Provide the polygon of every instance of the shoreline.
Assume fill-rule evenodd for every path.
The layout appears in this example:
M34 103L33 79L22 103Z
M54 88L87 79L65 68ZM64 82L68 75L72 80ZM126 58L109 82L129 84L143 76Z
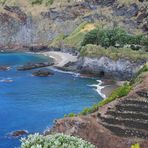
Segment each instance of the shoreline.
M73 71L69 70L70 71L64 71L64 68L63 67L67 64L71 62L77 62L78 58L78 56L75 56L69 53L67 53L60 51L45 51L39 52L25 51L21 51L23 52L36 54L45 56L53 59L53 60L55 64L53 66L57 69L61 70L61 71L69 73L70 72L74 72L78 73L77 71ZM104 99L108 98L111 94L117 87L121 86L120 81L119 82L117 81L113 82L113 81L109 79L103 80L104 79L101 79L97 80L98 84L92 84L92 86L95 90L96 91L97 91L100 96ZM84 74L79 74L80 76L88 78L96 78L95 76ZM14 52L19 52L17 51L13 51L11 50L12 54ZM3 53L5 52L0 52Z
M60 51L59 52L55 51L46 51L42 52L36 53L39 54L52 58L54 61L55 62L54 67L59 68L61 71L61 67L62 69L66 63L67 64L70 62L75 62L79 59L78 58L77 56L73 56L73 55L69 53L65 53ZM94 84L90 86L95 88L95 89L102 98L105 99L110 96L113 91L118 87L121 86L117 83L119 82L115 82L108 80L97 80L98 84Z
M53 59L55 64L53 65L60 68L64 67L64 65L68 64L70 62L76 62L78 59L78 57L73 55L69 53L60 52L59 50L59 52L55 51L48 51L44 52L40 52L36 54L39 54L49 57Z

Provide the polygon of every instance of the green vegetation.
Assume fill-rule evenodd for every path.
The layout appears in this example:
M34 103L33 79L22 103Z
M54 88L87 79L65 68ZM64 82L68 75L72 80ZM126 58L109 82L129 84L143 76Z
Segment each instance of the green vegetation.
M67 115L66 113L64 116L65 117L75 117L77 115L75 113L71 113Z
M90 108L86 108L79 114L77 115L86 115L94 112L98 110L98 108L104 106L104 105L109 103L115 100L116 99L120 98L124 96L128 95L128 94L131 90L132 89L132 85L128 84L130 83L125 83L124 85L117 88L117 89L113 91L111 95L107 98L98 103L94 105ZM76 116L76 115L72 113L68 115L65 115L65 117L72 117Z
M96 104L90 108L86 108L79 114L82 115L86 115L94 112L98 110L98 108L104 106L104 105L109 103L115 100L116 99L120 98L124 96L129 95L127 94L131 91L132 87L130 84L126 83L122 86L121 86L115 90L114 90L110 96L111 97L107 97L109 98L103 100L97 104Z
M89 44L81 48L80 53L81 56L95 57L99 57L104 56L108 57L114 60L116 60L120 58L128 59L133 60L135 61L140 60L148 59L148 52L146 52L142 50L136 51L129 48L119 48L111 47L106 49L106 48L100 46Z
M141 75L146 72L148 72L148 64L145 64L136 74L132 79L130 83L132 85L139 83L141 80Z
M82 41L85 35L85 32L80 31L83 29L84 29L87 24L85 21L84 23L80 24L69 36L64 39L64 41L63 41L66 46L70 46L69 45L72 47L80 47Z
M112 29L106 28L97 28L92 30L86 34L82 43L82 46L84 46L88 44L92 44L101 45L103 47L107 47L105 48L112 46L116 47L117 46L122 47L127 44L132 45L132 44L136 45L140 45L147 46L148 44L148 37L143 35L133 35L129 34L124 30L118 27L116 27Z
M130 147L133 148L140 148L140 146L137 142L137 144L134 144Z
M136 61L137 60L139 60L148 59L148 54L147 50L148 44L148 36L140 35L130 35L124 30L118 27L112 29L97 27L98 25L91 23L84 22L78 26L73 32L66 36L62 34L61 34L54 39L52 41L49 45L49 46L54 47L58 47L62 48L64 47L71 48L75 48L79 50L81 56L96 57L106 56L114 60L116 60L120 58L124 58Z
M32 5L37 4L42 4L42 0L31 0L31 3Z
M48 45L51 47L62 47L63 40L64 40L66 36L62 34L59 35L51 41L53 42Z
M67 36L64 35L60 35L53 40L52 41L49 45L49 46L60 47L62 46L67 47L81 48L81 45L84 38L86 34L86 33L95 28L95 24L91 23L84 22L82 23L71 33Z
M4 5L6 1L7 0L0 0L0 4Z
M49 135L47 136L40 135L37 133L33 135L29 135L28 138L23 138L21 139L22 145L21 143L21 148L95 148L95 146L90 143L85 141L80 138L74 137L75 136L70 136L62 134Z
M54 0L30 0L30 1L32 5L39 4L40 5L44 3L46 6L51 5L53 4Z

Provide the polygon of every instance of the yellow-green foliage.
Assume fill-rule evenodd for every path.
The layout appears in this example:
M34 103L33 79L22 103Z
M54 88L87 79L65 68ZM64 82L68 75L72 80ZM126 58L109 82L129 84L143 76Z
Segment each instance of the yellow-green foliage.
M85 32L81 32L81 31L85 26L87 23L85 22L81 24L80 23L80 27L79 25L66 39L65 37L64 44L72 47L79 47L80 46L83 39L85 35Z
M132 85L136 85L136 84L141 82L143 75L144 74L148 72L148 63L144 65L136 74L132 79L130 83Z
M32 5L39 4L45 4L47 6L48 5L52 5L54 1L55 0L28 0L30 1Z
M59 34L56 38L55 37L49 45L51 47L61 47L64 39L65 37L65 35L64 34L60 34L60 36Z
M142 51L143 50L135 51L129 48L119 48L111 47L107 48L107 49L100 46L90 44L88 45L87 45L83 47L82 48L80 52L81 56L96 57L106 56L112 59L116 60L120 58L124 58L132 60L136 60L135 61L139 59L139 60L142 59L142 60L144 59L148 59L148 52Z
M64 39L64 44L67 46L78 48L80 47L86 33L95 28L95 24L84 22L78 26L69 36Z
M134 144L130 147L133 148L140 148L140 146L137 142L137 144Z

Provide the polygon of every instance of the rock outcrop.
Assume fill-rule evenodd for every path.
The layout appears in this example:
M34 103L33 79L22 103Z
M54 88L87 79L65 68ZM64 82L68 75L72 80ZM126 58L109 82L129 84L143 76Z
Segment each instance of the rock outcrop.
M39 68L51 66L55 63L49 62L51 63L47 62L42 62L44 63L29 63L25 65L18 67L17 70L21 71L30 70L34 69Z
M44 77L46 77L50 75L50 76L55 74L51 72L47 69L40 69L40 70L33 72L33 76Z
M10 69L10 67L6 66L0 66L0 71L6 71Z
M140 69L142 65L147 61L143 60L135 61L124 59L122 58L117 60L113 60L107 57L94 58L84 57L80 57L77 63L77 68L79 72L83 74L83 73L87 74L93 74L97 76L112 77L116 79L128 80L132 78L137 71L138 70Z
M26 130L19 130L17 131L12 132L8 135L13 138L14 138L18 137L29 134L30 133Z

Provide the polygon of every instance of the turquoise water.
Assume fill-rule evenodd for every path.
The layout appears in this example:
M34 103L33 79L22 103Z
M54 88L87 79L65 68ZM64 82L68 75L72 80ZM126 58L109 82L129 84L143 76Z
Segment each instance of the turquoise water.
M64 73L56 71L54 71L55 75L50 77L34 77L30 74L34 71L17 71L16 68L18 66L30 62L42 62L50 60L45 57L37 55L24 53L5 53L0 55L0 65L7 65L12 67L9 71L0 72L0 148L10 148L19 147L20 143L18 138L8 138L7 134L13 131L20 130L27 130L31 133L44 131L47 128L52 126L54 119L60 118L69 113L72 112L76 113L80 112L83 108L88 107L102 99L95 90L88 85L96 84L96 80L94 79L76 77L75 74ZM3 80L12 80L12 83L7 83Z

